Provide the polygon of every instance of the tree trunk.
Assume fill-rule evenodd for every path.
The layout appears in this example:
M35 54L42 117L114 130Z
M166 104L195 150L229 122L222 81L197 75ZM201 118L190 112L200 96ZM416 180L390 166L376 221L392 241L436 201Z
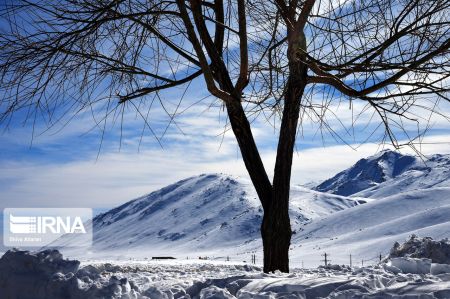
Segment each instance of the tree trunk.
M292 232L290 223L289 212L290 185L293 153L298 122L300 106L300 100L303 94L304 89L306 80L299 81L295 79L290 78L288 83L282 120L275 167L273 183L273 187L271 204L264 211L263 222L261 228L261 233L263 241L264 257L264 272L272 272L276 270L284 272L289 272L289 250Z
M289 272L289 248L292 234L289 215L289 196L292 161L300 107L300 100L305 87L306 67L301 69L301 78L298 72L294 72L290 77L287 85L279 140L274 175L273 188L266 173L252 134L250 126L240 101L227 102L226 105L230 123L239 145L244 162L264 209L264 215L261 227L261 233L263 241L264 259L264 272L268 273L278 270L284 272Z
M226 101L226 106L231 126L239 145L244 162L264 209L264 215L261 227L261 233L263 241L264 257L264 272L272 272L278 270L284 272L289 272L289 250L292 233L289 216L289 198L292 161L300 108L300 101L306 85L307 67L298 56L298 47L306 48L304 34L294 34L289 43L289 56L294 58L290 66L290 72L285 92L283 116L281 124L274 175L273 184L269 181L253 137L249 123L239 98L232 101Z
M279 136L273 182L273 191L271 204L264 212L263 223L261 229L261 234L263 239L264 253L264 272L271 272L277 270L284 272L289 272L289 250L292 233L290 223L289 210L290 185L293 155L301 103L301 99L303 95L306 84L307 72L307 67L299 56L302 52L297 49L306 50L305 36L301 33L294 33L290 35L288 53L290 60L290 72L286 86L285 92L283 113Z
M278 270L282 272L289 272L289 250L291 238L291 229L288 211L288 207L277 205L273 205L273 208L265 210L263 220L261 227L261 233L263 242L264 260L264 272L267 273Z
M264 209L269 207L272 197L272 186L266 172L258 150L252 134L250 125L243 109L240 99L237 99L232 102L226 102L227 111L232 129L238 143L244 163Z

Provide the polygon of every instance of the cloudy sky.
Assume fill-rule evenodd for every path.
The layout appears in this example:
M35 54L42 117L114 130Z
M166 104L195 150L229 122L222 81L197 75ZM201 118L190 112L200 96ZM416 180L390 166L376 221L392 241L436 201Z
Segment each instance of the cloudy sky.
M203 98L208 94L200 84L186 96L179 106L176 90L165 100L165 108L170 114L177 113L177 117L172 122L161 106L153 105L151 110L141 107L139 114L131 107L124 109L124 116L113 117L102 123L92 116L91 110L80 113L67 124L63 121L50 127L42 122L36 121L33 135L33 122L23 122L24 116L19 114L15 116L9 127L3 129L0 139L0 207L78 207L109 208L117 205L181 179L203 173L224 173L248 177L233 135L226 127L227 121L221 106L212 98ZM305 118L297 140L292 179L292 184L301 184L313 181L318 182L353 164L360 158L369 156L386 147L377 143L384 137L378 119L374 118L371 111L363 112L355 122L358 111L364 111L364 103L354 103L354 111L350 110L347 103L330 107L327 119L331 129L338 134L338 138L316 123ZM255 136L268 172L272 175L278 134L273 122L277 125L278 119L270 118L268 122L263 114L252 123ZM450 134L448 121L443 118L433 116L431 126L421 148L423 154L450 153ZM440 108L444 114L449 115L449 105ZM403 152L413 152L406 147Z
M13 207L78 207L109 208L150 192L178 180L203 173L224 173L248 177L234 137L227 125L227 118L220 104L214 98L209 98L201 77L192 83L188 92L184 95L183 90L175 89L168 91L160 102L160 98L137 99L109 114L104 122L103 113L108 103L103 101L74 115L63 113L64 118L52 117L52 123L45 116L34 118L25 111L19 112L0 126L0 208ZM302 115L293 167L292 184L319 182L352 165L360 158L369 156L389 146L380 144L385 135L382 124L374 111L366 108L365 103L353 102L351 108L347 101L339 102L336 98L326 110L317 110L328 126ZM427 134L419 148L424 155L439 153L450 153L450 125L448 119L425 110L414 113L422 125L418 129L415 122L397 122L407 131L403 133L394 128L402 142L426 128ZM268 173L272 177L277 143L277 127L279 120L268 112L251 116L253 131ZM445 116L450 118L450 104L441 103L434 108ZM433 101L423 100L424 107L433 107ZM317 103L324 101L322 94L317 94ZM0 113L7 109L0 100ZM412 149L406 148L401 152L412 153ZM27 13L24 22L30 19Z

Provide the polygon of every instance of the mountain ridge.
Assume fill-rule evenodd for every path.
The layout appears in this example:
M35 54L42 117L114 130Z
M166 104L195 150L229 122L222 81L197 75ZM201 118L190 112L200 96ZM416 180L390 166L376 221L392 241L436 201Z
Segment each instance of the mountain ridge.
M392 195L396 192L400 192L423 188L428 188L440 183L446 182L450 182L450 155L445 155L437 154L424 161L414 156L401 154L395 151L385 150L375 155L359 160L352 166L340 172L334 176L324 181L313 188L314 190L338 195L349 196L370 197L379 198L385 196ZM391 187L389 192L382 189L387 187L395 179L402 180L403 186L397 185L395 189ZM421 180L422 184L420 186L417 180Z

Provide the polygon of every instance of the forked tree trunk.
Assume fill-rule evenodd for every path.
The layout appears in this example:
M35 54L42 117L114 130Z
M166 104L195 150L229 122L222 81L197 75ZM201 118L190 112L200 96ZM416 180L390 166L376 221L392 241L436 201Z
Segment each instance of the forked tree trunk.
M289 41L288 54L290 61L290 72L286 86L284 100L283 114L280 129L276 160L274 172L272 191L272 199L270 205L264 209L264 215L261 230L261 234L263 239L264 253L264 272L271 272L277 270L284 272L289 272L289 251L292 232L290 224L289 210L290 185L293 155L302 98L306 84L307 72L307 67L302 61L302 51L306 51L306 41L303 33L289 33Z
M286 88L283 114L280 131L274 175L273 185L270 183L251 131L250 125L243 109L240 99L226 102L226 106L231 126L239 145L244 162L264 209L264 215L261 227L261 233L263 241L264 257L264 272L272 272L278 270L284 272L289 272L289 251L292 232L290 224L289 211L289 197L292 160L300 108L300 103L306 84L307 67L298 60L290 66L291 70ZM294 41L294 44L304 46L304 41Z

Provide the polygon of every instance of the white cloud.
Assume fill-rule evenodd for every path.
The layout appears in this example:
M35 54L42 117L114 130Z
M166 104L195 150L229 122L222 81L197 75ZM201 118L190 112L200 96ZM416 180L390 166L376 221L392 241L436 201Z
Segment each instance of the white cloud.
M211 150L210 146L203 147L200 143L198 146L186 147L179 145L163 150L126 151L103 153L97 162L94 156L86 160L57 164L40 164L16 162L8 162L1 165L0 181L4 187L0 196L1 207L39 207L60 206L83 207L109 207L117 205L186 177L203 173L219 172L242 176L247 176L246 170L237 150L233 153ZM293 184L322 180L353 164L359 159L375 153L379 149L377 144L365 144L356 151L345 145L326 147L318 147L301 150L295 154L292 179ZM422 150L423 154L442 153L450 153L450 135L426 137ZM270 150L262 153L265 165L271 175L276 154Z

